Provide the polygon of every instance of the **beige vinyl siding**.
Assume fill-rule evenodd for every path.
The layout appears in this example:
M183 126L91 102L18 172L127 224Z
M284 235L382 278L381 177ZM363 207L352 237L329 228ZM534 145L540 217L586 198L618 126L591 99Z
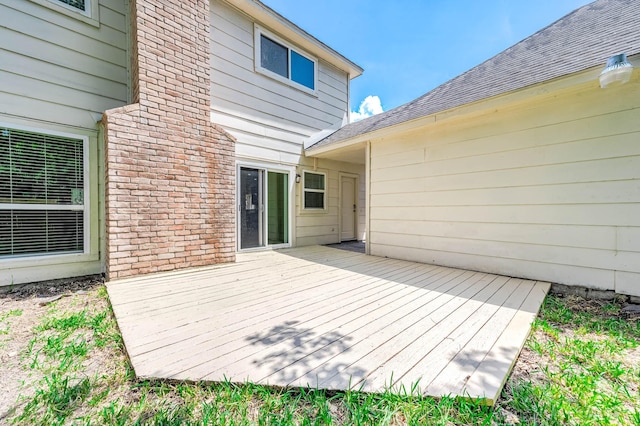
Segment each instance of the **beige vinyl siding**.
M408 259L573 285L580 285L640 296L640 138L640 103L632 85L601 90L595 81L574 88L538 96L505 107L425 125L421 130L371 142L371 254Z
M264 160L293 165L299 162L304 140L309 136L344 121L347 111L348 75L321 60L318 61L317 96L310 95L287 84L277 81L254 71L254 22L247 16L219 0L214 0L211 5L212 33L211 83L212 101L212 121L222 126L237 138L236 151L238 157L257 160Z
M0 61L0 113L37 120L91 129L96 129L96 122L104 110L125 105L128 97L127 52L127 21L124 1L100 0L99 5L100 26L96 27L42 5L26 0L5 0L0 6Z
M303 171L316 171L326 173L326 202L327 207L325 211L303 210L302 205L302 182L296 184L296 220L295 224L296 246L337 243L340 241L340 210L340 200L339 181L341 173L357 176L357 191L358 195L357 208L357 219L358 223L356 236L358 240L363 240L365 232L365 180L364 165L346 163L323 159L318 159L316 168L312 159L304 159L302 164L299 168L298 172L301 176Z
M255 24L262 24L219 0L213 0L211 4L212 33L211 82L212 106L211 120L224 128L236 138L236 155L239 163L271 164L274 168L297 166L297 172L317 170L326 174L326 209L322 212L301 209L302 183L295 184L295 205L291 241L296 246L339 242L339 173L348 173L359 176L360 189L358 238L362 239L364 235L364 166L332 161L321 160L316 164L302 155L304 141L315 133L345 122L348 109L348 75L322 60L318 60L317 97L255 71L254 56ZM296 47L295 41L287 40L292 47Z
M4 0L0 5L0 119L8 125L26 126L36 132L61 132L81 135L89 137L88 163L91 186L89 207L90 221L89 233L90 239L88 252L71 255L10 258L0 260L0 285L6 285L67 277L101 273L103 269L101 255L104 251L103 149L101 136L97 124L104 110L125 105L129 99L128 78L128 18L125 0L99 0L99 26L77 19L74 11L61 13L44 2L33 2L29 0Z

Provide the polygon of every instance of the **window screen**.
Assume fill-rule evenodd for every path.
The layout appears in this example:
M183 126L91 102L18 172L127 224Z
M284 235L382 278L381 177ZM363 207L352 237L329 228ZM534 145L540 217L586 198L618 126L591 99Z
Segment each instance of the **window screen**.
M83 140L0 127L0 257L16 255L39 254L67 252L82 252L84 237L84 151Z

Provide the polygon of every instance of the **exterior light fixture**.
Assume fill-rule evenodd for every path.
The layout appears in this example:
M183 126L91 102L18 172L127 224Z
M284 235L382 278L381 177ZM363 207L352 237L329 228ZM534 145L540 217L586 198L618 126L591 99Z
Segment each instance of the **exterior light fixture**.
M295 178L295 182L298 183L299 183L301 179L301 175L300 174L296 174Z
M627 59L626 54L619 54L610 57L607 62L607 66L600 74L599 80L601 88L605 88L610 85L616 83L623 84L629 81L630 78L633 71L633 66Z

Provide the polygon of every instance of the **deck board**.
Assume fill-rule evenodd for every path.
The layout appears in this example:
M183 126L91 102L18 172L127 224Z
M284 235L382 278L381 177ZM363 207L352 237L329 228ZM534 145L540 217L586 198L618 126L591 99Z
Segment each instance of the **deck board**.
M312 387L335 390L353 388L371 392L413 390L430 396L459 395L495 401L530 331L530 326L549 288L549 284L419 263L377 257L320 246L239 254L237 263L126 279L108 283L107 290L133 366L138 377L217 381L253 382L279 386Z

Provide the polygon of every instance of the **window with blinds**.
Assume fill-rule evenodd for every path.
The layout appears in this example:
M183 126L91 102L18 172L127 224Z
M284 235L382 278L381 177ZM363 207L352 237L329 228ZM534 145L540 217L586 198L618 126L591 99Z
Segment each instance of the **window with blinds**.
M85 208L84 155L84 139L57 136L0 126L0 258L12 256L69 253L84 252L84 212Z

